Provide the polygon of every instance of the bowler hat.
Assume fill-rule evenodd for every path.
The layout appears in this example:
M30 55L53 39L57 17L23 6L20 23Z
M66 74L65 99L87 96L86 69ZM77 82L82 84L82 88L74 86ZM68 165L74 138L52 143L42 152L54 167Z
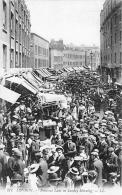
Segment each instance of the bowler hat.
M56 151L62 150L63 152L63 148L61 146L57 146L56 149Z

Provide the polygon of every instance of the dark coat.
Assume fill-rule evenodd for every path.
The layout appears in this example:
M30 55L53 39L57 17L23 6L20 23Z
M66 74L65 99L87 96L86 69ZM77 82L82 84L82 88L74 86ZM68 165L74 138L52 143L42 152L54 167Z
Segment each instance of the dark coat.
M111 164L107 167L108 172L116 172L118 167L118 156L114 153L113 152L111 156L108 156L107 163Z
M102 184L102 174L103 168L103 164L101 160L96 158L95 160L94 158L93 166L96 171L98 175L97 174L96 182L95 183L99 186L103 185Z
M7 159L5 154L1 151L0 152L0 181L2 177L3 181L5 181L6 183L7 177Z
M72 153L76 152L76 144L73 142L70 143L70 145L67 141L63 146L64 151L65 155L67 153Z
M36 176L38 176L40 180L39 179L40 183L39 181L39 187L45 186L47 183L48 175L47 171L48 169L48 165L46 161L42 158L39 164L39 168L36 173Z

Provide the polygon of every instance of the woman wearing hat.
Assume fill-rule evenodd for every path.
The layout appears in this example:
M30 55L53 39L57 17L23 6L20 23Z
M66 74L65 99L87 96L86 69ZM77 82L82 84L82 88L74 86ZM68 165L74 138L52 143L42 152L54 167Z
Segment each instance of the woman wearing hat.
M47 170L48 176L49 187L50 186L55 186L55 188L58 184L58 182L62 180L59 176L59 167L57 166L52 166Z
M77 181L79 181L79 172L77 168L75 167L74 167L70 168L70 169L66 176L64 180L65 186L65 187L70 188L75 188L77 185Z

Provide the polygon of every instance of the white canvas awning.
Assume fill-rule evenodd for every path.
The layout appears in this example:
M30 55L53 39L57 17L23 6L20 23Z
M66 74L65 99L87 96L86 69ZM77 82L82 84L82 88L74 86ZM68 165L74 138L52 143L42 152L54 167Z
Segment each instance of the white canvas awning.
M19 85L21 85L33 93L36 94L37 90L30 84L24 79L23 78L15 77L12 77L5 79L13 83L15 83Z
M21 94L15 92L1 85L0 86L0 98L4 100L13 104L14 104L21 95Z

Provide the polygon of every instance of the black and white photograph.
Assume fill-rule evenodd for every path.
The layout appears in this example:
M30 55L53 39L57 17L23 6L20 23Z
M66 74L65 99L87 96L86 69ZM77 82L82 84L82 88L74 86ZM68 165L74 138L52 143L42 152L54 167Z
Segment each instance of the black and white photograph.
M60 194L113 194L119 195L122 191L122 0L0 0L0 193L15 194L19 193Z

